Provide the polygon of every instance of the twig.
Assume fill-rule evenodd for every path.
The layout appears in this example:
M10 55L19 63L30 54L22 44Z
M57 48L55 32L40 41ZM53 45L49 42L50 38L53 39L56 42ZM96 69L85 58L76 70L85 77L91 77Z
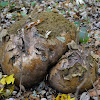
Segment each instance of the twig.
M20 89L18 95L18 97L21 96L21 89L22 77L22 61L23 63L22 56L22 50L21 49L23 48L20 47L21 45L14 43L17 45L17 49L19 52L19 56L21 57L20 66L19 64L20 70L20 81L19 85Z
M20 85L20 91L19 91L21 95L21 89L22 77L22 61L23 63L22 56L22 52L20 52L21 59L20 66L20 82L19 87Z
M21 89L22 85L21 86L22 82L22 69L23 71L22 67L23 59L22 58L22 54L23 50L22 45L14 43L17 45L17 49L19 52L19 56L21 57L20 66L19 64L20 70L20 81L19 85L20 89L18 95L21 96L21 92L22 88ZM22 38L22 36L19 36L19 38ZM23 33L22 32L22 34L23 34Z
M94 87L96 94L98 98L98 100L99 100L99 97L95 86L92 80L89 70L89 64L86 58L86 55L84 58L85 64L86 62L88 76L91 82L93 87ZM83 50L84 52L85 46L84 41L83 43L83 48L84 46ZM89 52L89 54L88 57L90 54Z
M0 7L0 27L1 25L1 5Z
M75 94L75 100L78 100L78 97L79 91L84 84L86 83L87 79L87 78L86 76L82 83L78 86Z
M89 71L89 63L87 61L85 61L87 66L87 72L88 72L88 76L91 82L93 87L93 86L96 93L96 95L98 99L99 100L99 96L97 90L92 80L91 76ZM86 60L86 59L85 59Z

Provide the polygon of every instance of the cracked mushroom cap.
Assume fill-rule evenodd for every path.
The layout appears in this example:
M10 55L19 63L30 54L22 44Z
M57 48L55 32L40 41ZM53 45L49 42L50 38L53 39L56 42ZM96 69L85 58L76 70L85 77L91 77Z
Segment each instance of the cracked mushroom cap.
M48 66L49 66L56 63L59 58L67 51L67 43L69 43L72 39L75 40L76 28L74 25L61 15L56 13L50 12L42 12L35 15L36 17L33 16L34 21L38 20L39 19L43 19L43 22L35 26L34 25L28 29L25 28L27 27L25 26L30 25L31 22L26 23L26 25L24 25L27 19L27 17L25 20L25 18L19 21L14 23L8 30L8 34L7 35L2 37L2 44L0 48L0 63L4 72L4 73L9 75L13 73L16 80L16 84L18 85L20 81L21 74L22 72L22 85L24 85L26 87L30 87L33 85L38 83L43 80L47 72ZM51 33L46 39L45 35L47 31L51 31ZM64 40L63 41L55 37L63 37ZM56 27L56 32L55 30Z
M85 64L87 60L88 64L89 62L89 71L92 81L94 82L96 78L96 72L97 66L96 62L93 58L93 57L89 55L85 56L83 56L80 52L75 50L74 52L67 52L60 60L55 67L53 67L50 73L49 78L49 82L51 86L60 92L67 93L72 93L76 91L78 85L79 86L83 81L86 77L88 78L87 79L85 83L80 90L80 92L85 91L87 89L91 88L92 86L92 84L89 77L88 75L87 77L87 67ZM83 58L83 57L85 58L86 56L86 61L85 62Z

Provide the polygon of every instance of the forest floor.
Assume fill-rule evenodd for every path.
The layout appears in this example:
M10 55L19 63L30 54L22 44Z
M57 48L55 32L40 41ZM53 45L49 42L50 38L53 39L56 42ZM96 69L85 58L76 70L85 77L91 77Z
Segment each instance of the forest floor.
M0 34L4 34L9 27L16 21L21 19L21 18L26 16L33 11L35 7L38 9L38 12L44 11L51 12L49 11L57 12L60 14L61 14L67 19L72 22L78 27L80 31L79 35L80 45L83 46L83 37L87 39L85 39L86 45L85 43L85 48L91 48L91 54L93 55L97 62L98 66L98 75L100 75L100 2L96 3L95 1L94 3L86 2L86 3L81 5L76 4L76 2L71 3L70 1L62 0L62 2L59 1L61 0L54 0L56 1L50 0L44 1L38 2L40 1L27 0L23 1L19 0L9 0L9 2L5 2L8 0L3 0L5 1L0 3L1 9L0 14L1 12L0 21ZM19 98L18 90L20 89L17 87L16 88L11 96L10 95L6 95L6 99L3 95L1 100L64 100L66 99L54 99L55 96L55 98L59 95L62 95L62 93L59 93L55 90L50 87L46 79L45 79L37 86L33 87L25 92L22 92L22 94ZM80 94L79 95L79 100L98 100L97 98L94 89L90 94L87 89L87 91ZM100 87L100 80L98 77L98 87ZM100 88L97 88L98 92L99 96L100 94ZM75 97L74 93L70 95L73 97ZM87 35L85 37L84 33L85 31ZM2 70L1 68L1 73L3 73ZM73 99L67 99L70 100L75 100ZM89 37L88 39L86 38ZM0 40L1 42L1 37ZM9 94L9 90L8 93Z

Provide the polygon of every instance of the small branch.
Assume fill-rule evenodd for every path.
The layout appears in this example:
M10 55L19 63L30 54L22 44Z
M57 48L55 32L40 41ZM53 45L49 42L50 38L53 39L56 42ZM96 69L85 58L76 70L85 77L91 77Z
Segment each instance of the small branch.
M1 5L0 7L0 27L1 25Z
M21 59L20 66L20 82L19 87L20 85L20 91L19 91L21 95L21 89L22 77L22 61L23 63L22 56L22 52L20 52Z
M96 95L98 99L99 100L99 96L96 88L92 80L89 70L89 64L86 60L87 63L86 63L88 70L87 69L88 75L88 76L91 82L94 89L96 93Z
M86 82L87 81L87 77L86 76L82 83L78 86L75 94L75 100L78 100L78 95L81 88Z

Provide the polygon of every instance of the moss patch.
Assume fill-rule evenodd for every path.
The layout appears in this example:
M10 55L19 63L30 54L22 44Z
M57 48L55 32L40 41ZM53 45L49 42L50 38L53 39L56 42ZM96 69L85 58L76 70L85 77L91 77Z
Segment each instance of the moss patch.
M63 15L57 13L51 12L43 12L39 13L35 19L35 20L39 19L43 19L44 20L40 25L39 23L36 27L38 30L40 34L45 35L46 33L46 31L51 31L51 34L48 36L53 38L54 36L54 39L57 35L58 37L60 33L64 31L65 32L67 33L68 31L70 34L72 29L75 33L76 32L76 28L75 25L74 27L72 23L67 20L66 19Z
M31 16L33 19L33 21L37 21L39 19L43 19L43 22L37 25L36 26L37 30L38 28L39 34L45 35L46 33L46 31L51 31L51 32L49 36L50 39L51 37L54 38L57 36L59 36L59 34L63 32L63 31L67 33L67 32L71 34L72 35L74 35L71 37L75 37L76 32L77 28L70 22L62 15L57 13L51 12L42 12L35 14L33 13L28 16L27 16L21 20L14 23L11 27L11 28L8 29L8 31L10 34L14 34L17 33L17 30L24 26L26 21L30 15L31 15Z
M11 25L12 26L8 29L8 33L11 34L17 34L19 32L17 31L21 29L21 28L25 23L25 22L28 18L28 16L24 18L19 21L18 21Z
M19 30L24 26L26 22L29 17L30 16L32 15L31 14L27 15L28 16L21 18L18 22L17 20L14 24L13 23L9 29L8 27L8 33L11 34L17 34L18 33L18 29ZM35 8L32 13L33 17L36 13L37 11Z

